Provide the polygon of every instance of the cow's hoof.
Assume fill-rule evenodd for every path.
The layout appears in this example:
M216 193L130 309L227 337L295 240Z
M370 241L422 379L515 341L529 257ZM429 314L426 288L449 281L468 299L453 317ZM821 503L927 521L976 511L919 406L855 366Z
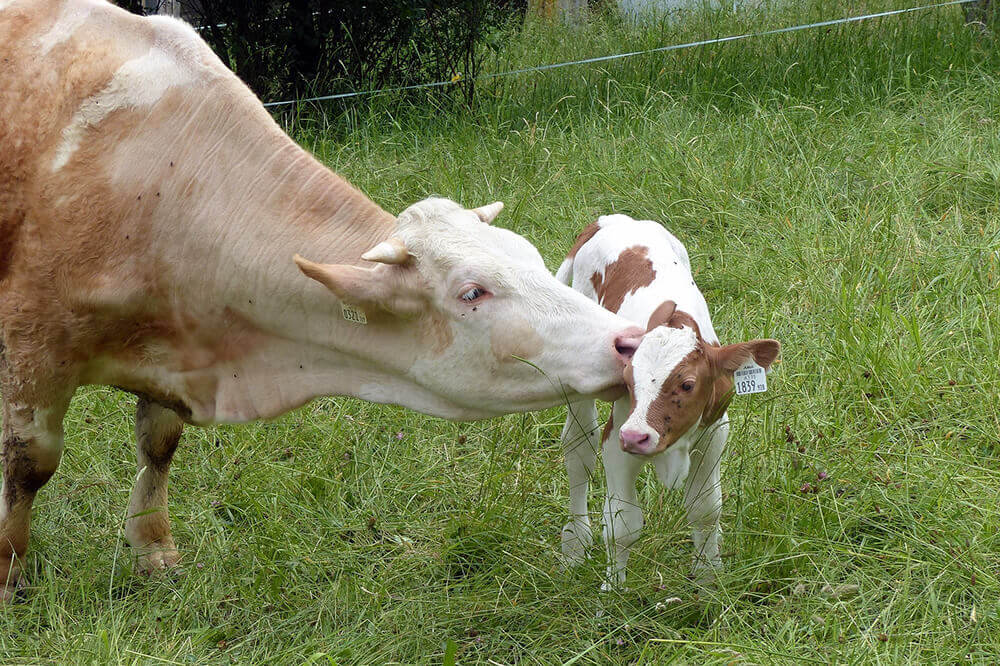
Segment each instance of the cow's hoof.
M23 599L26 597L26 580L18 568L10 572L3 583L0 583L0 605L10 604Z
M138 556L135 565L135 572L140 575L148 576L168 571L176 567L180 559L180 553L175 547L156 548L155 545L150 545L152 549Z

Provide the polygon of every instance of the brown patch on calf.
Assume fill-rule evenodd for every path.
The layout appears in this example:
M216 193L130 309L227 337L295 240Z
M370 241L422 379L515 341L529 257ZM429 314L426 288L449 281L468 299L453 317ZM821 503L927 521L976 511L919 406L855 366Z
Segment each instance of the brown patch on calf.
M702 424L707 425L717 422L725 413L734 394L733 390L734 384L733 378L727 374L723 374L716 379L712 386L712 395L706 405L702 418Z
M567 255L567 258L574 258L580 249L584 245L601 229L597 222L593 222L583 229L576 239L573 245Z
M590 278L600 304L610 311L617 313L627 295L634 293L639 289L652 283L656 275L652 262L647 257L649 248L639 245L635 245L623 251L616 260L605 267L603 274L596 272Z

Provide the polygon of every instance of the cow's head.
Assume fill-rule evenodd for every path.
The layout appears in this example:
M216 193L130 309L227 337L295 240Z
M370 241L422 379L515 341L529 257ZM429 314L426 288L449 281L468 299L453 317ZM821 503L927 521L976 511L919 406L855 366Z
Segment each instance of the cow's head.
M631 397L631 411L620 430L621 446L626 452L642 455L653 455L664 451L694 427L713 423L723 416L732 394L734 372L751 358L766 370L779 354L779 341L766 339L721 346L706 343L702 338L697 324L690 315L677 309L674 301L666 301L657 308L650 318L646 333L625 371L625 381Z
M472 418L541 408L583 395L610 395L621 391L623 366L637 346L643 331L554 279L533 244L511 231L489 225L504 206L499 201L470 211L447 199L427 199L409 207L398 216L396 233L361 256L371 267L340 264L316 264L297 257L301 271L328 287L338 299L388 320L387 325L407 328L417 349L416 361L400 370L411 381L455 406L457 415Z

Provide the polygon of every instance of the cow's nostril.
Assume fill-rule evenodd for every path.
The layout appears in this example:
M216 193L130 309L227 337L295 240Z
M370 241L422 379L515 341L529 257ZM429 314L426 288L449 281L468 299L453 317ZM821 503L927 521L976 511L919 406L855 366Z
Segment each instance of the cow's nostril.
M640 336L630 336L622 335L615 338L614 343L615 350L621 360L626 361L632 358L641 340Z

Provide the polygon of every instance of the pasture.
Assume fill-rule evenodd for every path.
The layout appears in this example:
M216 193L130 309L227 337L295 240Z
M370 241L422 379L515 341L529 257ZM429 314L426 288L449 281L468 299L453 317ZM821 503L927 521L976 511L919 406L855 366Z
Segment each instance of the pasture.
M602 595L603 553L578 569L562 571L557 557L568 492L559 442L562 409L460 425L348 399L321 399L274 422L186 431L171 474L171 519L184 560L179 576L136 578L122 528L135 466L131 440L135 398L105 387L79 391L66 422L66 450L60 469L36 499L26 601L0 610L0 663L244 664L519 663L995 663L1000 652L1000 57L996 38L973 35L952 7L919 14L504 79L481 85L472 110L419 93L301 109L278 117L303 145L393 213L432 193L474 206L502 198L508 206L496 222L532 239L554 270L579 230L602 212L662 220L685 244L723 342L774 336L783 346L766 394L735 398L730 409L733 429L723 471L725 568L713 589L699 590L688 578L691 547L678 493L663 492L648 472L639 480L647 527L630 560L627 589ZM719 15L641 29L599 17L589 27L501 34L485 68L493 71L748 31L747 19ZM842 1L751 19L749 30L856 12L862 3ZM603 496L595 493L590 507L596 524Z

